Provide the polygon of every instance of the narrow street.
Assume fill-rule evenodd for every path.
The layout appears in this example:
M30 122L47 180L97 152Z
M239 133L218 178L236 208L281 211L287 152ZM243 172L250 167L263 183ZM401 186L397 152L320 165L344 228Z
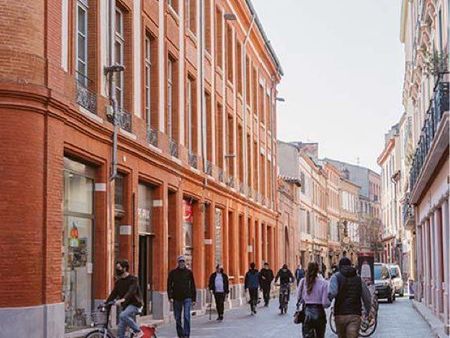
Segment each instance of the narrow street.
M247 307L231 310L226 312L224 322L220 323L215 320L215 315L210 322L207 316L202 316L197 318L193 318L191 338L200 337L208 338L233 337L237 338L254 337L277 337L281 338L296 337L300 337L301 326L292 324L292 315L294 311L294 305L292 301L290 303L290 310L288 315L282 316L278 314L277 303L276 300L271 302L270 308L260 307L256 316L251 316ZM432 337L431 331L428 326L412 307L409 299L405 298L398 298L393 304L389 304L383 301L380 302L378 326L376 332L372 337L384 338L421 337L425 338ZM158 328L158 337L163 338L176 338L175 324L172 323ZM336 337L331 331L327 323L327 338Z

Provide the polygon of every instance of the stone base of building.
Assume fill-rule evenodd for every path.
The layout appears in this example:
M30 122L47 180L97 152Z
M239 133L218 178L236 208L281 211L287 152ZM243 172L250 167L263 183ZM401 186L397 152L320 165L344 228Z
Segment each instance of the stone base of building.
M430 309L423 303L416 300L412 300L412 304L415 309L421 316L429 325L434 337L443 338L450 338L449 331L449 327L446 327L444 323L440 319L436 317Z
M19 337L40 338L44 337L49 338L59 338L64 336L64 303L57 303L55 304L46 304L37 306L27 307L0 308L0 317L1 337Z

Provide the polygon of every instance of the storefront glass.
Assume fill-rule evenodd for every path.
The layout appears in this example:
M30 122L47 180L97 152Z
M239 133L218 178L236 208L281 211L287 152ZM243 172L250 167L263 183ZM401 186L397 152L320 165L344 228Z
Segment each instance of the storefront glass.
M65 158L64 185L64 214L63 243L63 288L62 293L65 306L65 323L66 331L71 331L89 326L92 307L93 248L92 244L93 224L93 170L87 166Z
M215 264L223 264L222 259L222 220L223 222L222 210L216 207L215 212Z
M184 242L183 249L186 260L186 264L190 267L192 267L192 261L193 239L193 231L192 233L193 225L193 206L191 201L184 199L183 202L184 215L183 222L183 236Z

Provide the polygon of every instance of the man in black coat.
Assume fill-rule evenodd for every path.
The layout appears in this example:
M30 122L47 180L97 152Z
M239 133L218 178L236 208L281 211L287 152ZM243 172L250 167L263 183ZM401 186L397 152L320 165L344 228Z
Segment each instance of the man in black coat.
M264 304L266 308L269 305L270 295L271 284L274 278L274 274L272 270L272 269L269 268L269 263L265 262L260 272L260 285L263 292Z
M224 308L224 302L226 298L229 293L229 278L224 272L223 265L222 267L219 263L216 267L216 271L209 276L209 287L210 291L214 294L218 316L217 320L223 320Z
M196 288L192 271L186 267L186 261L184 256L179 256L177 260L178 264L177 268L173 270L169 273L167 284L168 297L173 304L174 315L176 320L176 326L178 337L182 338L186 338L190 336L190 314L192 306L194 306L196 301ZM182 326L182 320L181 318L183 312L184 322Z

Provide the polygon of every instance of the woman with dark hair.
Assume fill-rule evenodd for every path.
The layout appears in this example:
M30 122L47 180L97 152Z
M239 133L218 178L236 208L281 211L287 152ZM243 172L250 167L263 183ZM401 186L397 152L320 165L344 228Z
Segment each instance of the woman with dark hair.
M324 308L330 307L330 302L328 299L328 283L325 279L318 277L319 269L318 264L314 262L309 262L305 277L301 280L297 290L297 295L298 303L303 302L305 307L305 319L302 328L303 337L308 338L312 337L321 338L325 337L326 327L326 316Z

